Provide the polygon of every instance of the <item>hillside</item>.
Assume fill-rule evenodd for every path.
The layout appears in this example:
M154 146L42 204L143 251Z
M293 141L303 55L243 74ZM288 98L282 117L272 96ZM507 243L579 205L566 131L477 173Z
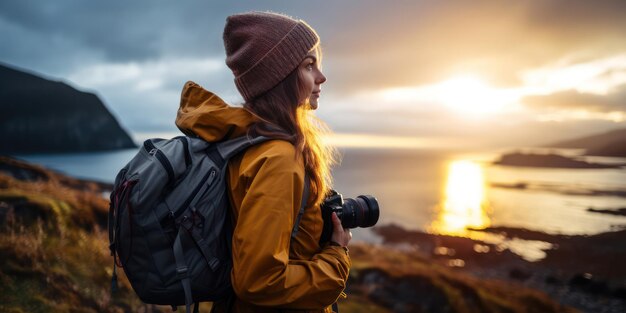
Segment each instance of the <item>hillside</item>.
M49 80L5 66L0 64L0 143L0 154L58 153L109 150L135 147L134 142L95 94L79 91L64 83Z
M71 178L10 158L0 157L0 259L0 312L172 312L170 307L144 305L134 294L122 271L120 271L120 289L114 296L109 292L112 268L112 260L109 254L106 221L108 202L105 197L110 186ZM414 252L363 243L350 246L353 263L347 289L348 298L339 301L341 313L364 312L480 313L565 312L576 312L574 309L558 304L543 293L515 283L483 279L449 268ZM202 303L200 312L209 312L210 304Z
M537 167L556 168L620 168L621 165L612 165L586 162L555 154L531 154L515 152L502 155L502 156L492 164L511 166Z
M619 129L599 134L592 135L580 138L575 138L546 145L546 147L563 148L569 148L586 149L586 155L605 156L626 157L626 128L624 129Z

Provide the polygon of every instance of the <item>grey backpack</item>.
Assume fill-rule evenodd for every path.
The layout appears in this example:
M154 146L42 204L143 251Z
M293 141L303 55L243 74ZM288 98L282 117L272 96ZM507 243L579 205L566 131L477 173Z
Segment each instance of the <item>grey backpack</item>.
M194 311L198 310L199 302L229 299L232 294L230 274L232 268L231 249L232 227L229 212L228 188L226 183L227 165L230 158L249 147L271 139L266 137L242 137L218 143L210 143L198 138L181 136L171 139L147 139L138 153L117 175L111 197L108 228L111 253L114 259L112 283L112 291L117 289L116 267L122 267L134 290L144 303L171 305L174 309L179 305L185 305L189 313L191 304L195 302ZM292 239L295 235L308 197L309 180L305 178L305 187L299 214L292 232Z

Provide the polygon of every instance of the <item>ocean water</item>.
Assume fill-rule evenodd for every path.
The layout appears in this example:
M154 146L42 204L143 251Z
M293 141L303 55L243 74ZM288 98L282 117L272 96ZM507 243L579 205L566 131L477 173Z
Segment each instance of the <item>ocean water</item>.
M345 150L343 161L334 173L337 189L349 196L361 194L371 194L376 196L381 204L381 223L396 223L406 228L453 234L460 233L467 227L482 228L490 226L509 226L562 234L595 234L626 226L626 217L588 212L588 208L616 209L626 206L626 168L616 169L559 169L499 166L490 164L500 156L495 152L473 153L450 153L431 151L399 150ZM626 158L602 158L603 163L626 163ZM594 195L593 191L606 191L606 195ZM510 187L521 183L525 185L523 189Z
M500 151L464 153L429 150L392 149L341 149L342 161L333 171L335 189L346 197L352 198L364 194L376 196L381 210L379 225L394 223L408 229L437 233L473 237L489 241L499 241L467 230L467 228L482 228L492 226L511 226L557 234L594 234L626 227L626 217L589 212L587 208L612 209L626 207L626 168L614 169L557 169L512 167L493 165L492 161L498 158ZM121 151L57 155L18 156L23 159L40 164L70 175L112 183L117 172L136 153L135 149ZM539 259L542 255L541 251L550 247L537 242L517 242L509 242L509 248L525 255L529 259ZM354 229L354 239L377 242L378 238L366 229ZM589 161L608 163L626 163L626 159L589 157ZM565 151L562 153L572 155L578 151Z

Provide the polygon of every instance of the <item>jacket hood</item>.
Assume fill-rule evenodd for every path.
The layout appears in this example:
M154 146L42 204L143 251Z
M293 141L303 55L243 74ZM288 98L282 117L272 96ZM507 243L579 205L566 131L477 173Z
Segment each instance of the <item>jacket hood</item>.
M224 101L212 92L206 90L194 82L188 81L184 86L181 96L180 106L177 113L176 122L176 126L185 134L189 136L197 136L209 142L213 142L238 137L245 135L250 125L254 123L256 119L249 111L243 108L230 106Z

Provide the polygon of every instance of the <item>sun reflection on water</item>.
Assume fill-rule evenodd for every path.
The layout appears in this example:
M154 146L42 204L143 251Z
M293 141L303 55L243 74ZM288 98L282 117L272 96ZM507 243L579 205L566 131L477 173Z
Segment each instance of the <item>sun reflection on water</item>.
M468 235L467 227L476 228L483 228L490 225L490 220L486 212L485 181L482 167L478 164L472 161L464 160L457 160L452 162L448 165L447 182L446 180L444 199L438 208L437 217L430 227L430 232L434 233L452 235Z

